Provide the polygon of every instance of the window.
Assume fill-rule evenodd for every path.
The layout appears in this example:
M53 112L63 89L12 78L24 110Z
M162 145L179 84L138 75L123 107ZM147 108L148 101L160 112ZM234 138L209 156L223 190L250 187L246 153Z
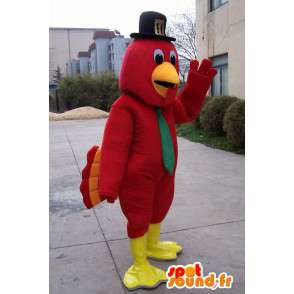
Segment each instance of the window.
M218 8L228 2L228 0L209 0L210 2L210 11L212 11Z
M212 84L211 91L211 95L213 96L217 96L228 95L228 54L218 56L214 57L211 58L213 62L213 67L217 69L218 73L217 74L214 78Z

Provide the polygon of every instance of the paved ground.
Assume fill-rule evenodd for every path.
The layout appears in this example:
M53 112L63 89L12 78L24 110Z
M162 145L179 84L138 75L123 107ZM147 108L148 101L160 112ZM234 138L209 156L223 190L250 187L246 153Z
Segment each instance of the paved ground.
M99 120L50 122L50 294L62 294L127 293L121 282L124 272L131 263L126 232L126 222L118 204L103 204L91 210L84 209L79 191L80 172L84 165L86 152L94 144L101 143L105 120ZM179 138L179 161L177 170L175 200L163 226L162 238L175 240L182 244L184 251L175 264L186 264L199 261L203 263L205 272L214 271L218 273L225 271L235 276L235 285L233 289L212 291L199 289L195 290L168 290L163 284L151 293L192 293L244 293L244 157L223 151L213 149ZM172 262L151 262L166 269ZM134 293L146 293L146 290L139 290Z

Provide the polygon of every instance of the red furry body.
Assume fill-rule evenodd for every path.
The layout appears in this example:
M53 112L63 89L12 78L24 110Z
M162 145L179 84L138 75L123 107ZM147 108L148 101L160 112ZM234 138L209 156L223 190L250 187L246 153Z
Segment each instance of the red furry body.
M165 97L158 94L154 89L151 78L152 72L157 65L154 61L153 56L154 49L160 48L164 54L164 61L170 62L170 52L176 50L172 43L167 41L149 40L135 40L128 48L125 55L120 77L120 88L123 94L113 105L105 129L101 152L99 191L101 197L113 202L118 196L122 210L128 221L128 234L131 239L144 235L150 223L160 223L166 215L172 202L174 193L174 178L176 163L172 176L167 172L163 165L160 133L155 108L159 107L169 127L174 146L175 164L177 156L177 142L175 128L175 124L186 122L193 120L199 112L212 79L216 72L211 67L211 62L205 59L198 70L198 62L195 60L191 62L188 80L182 92L176 97L177 87L169 88ZM175 65L178 73L178 56Z

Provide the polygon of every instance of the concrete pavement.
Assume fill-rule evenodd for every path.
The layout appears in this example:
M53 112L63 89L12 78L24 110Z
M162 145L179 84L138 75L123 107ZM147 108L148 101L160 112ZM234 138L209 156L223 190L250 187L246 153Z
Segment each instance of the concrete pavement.
M120 209L118 201L114 204L103 203L90 210L84 208L79 190L80 173L85 164L87 152L92 145L101 143L105 123L105 119L98 120L50 122L50 294L61 294L128 293L121 282L124 273L131 264L131 260L126 232L126 221ZM175 262L151 262L164 269L173 264L186 264L201 260L205 273L212 271L217 273L228 272L235 277L234 289L210 291L206 289L183 290L168 290L163 284L151 293L192 293L244 293L244 182L244 157L191 142L182 138L178 138L179 150L179 158L176 178L175 199L171 209L163 225L162 239L177 240L183 247L184 251ZM139 290L134 293L145 293L147 290Z

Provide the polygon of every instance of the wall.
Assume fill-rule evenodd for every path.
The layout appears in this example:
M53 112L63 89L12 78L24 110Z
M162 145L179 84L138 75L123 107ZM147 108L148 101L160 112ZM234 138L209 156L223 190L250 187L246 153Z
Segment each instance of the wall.
M73 58L77 58L78 51L88 51L89 45L92 41L94 32L102 29L89 28L85 29L81 28L49 28L49 79L51 82L53 75L53 71L56 70L57 66L61 67L61 72L64 76L66 73L66 62Z
M66 64L66 76L74 76L78 74L79 74L80 70L80 64L79 60L73 59L69 60L68 60Z
M244 0L232 0L222 6L211 12L209 12L209 0L196 0L196 20L197 42L199 58L211 57L222 54L228 53L228 69L229 73L228 81L229 95L235 95L241 98L245 98L245 5Z
M79 58L80 64L80 74L83 75L88 74L89 72L89 58L87 57L81 57Z
M90 61L89 59L90 67L90 72L91 74L95 74L97 69L97 58L96 49L92 49L90 52Z
M245 5L244 1L238 0L234 0L229 4L230 24L229 63L231 62L231 67L229 67L229 77L230 75L229 83L229 87L232 94L245 99Z
M131 41L131 39L130 38L116 37L111 40L110 45L112 44L113 46L113 50L110 51L112 58L111 57L112 69L117 77L119 75L122 64L123 57L127 46L125 45Z
M99 38L95 40L96 47L97 61L97 73L106 72L106 71L110 71L110 65L108 45L109 45L110 39Z

